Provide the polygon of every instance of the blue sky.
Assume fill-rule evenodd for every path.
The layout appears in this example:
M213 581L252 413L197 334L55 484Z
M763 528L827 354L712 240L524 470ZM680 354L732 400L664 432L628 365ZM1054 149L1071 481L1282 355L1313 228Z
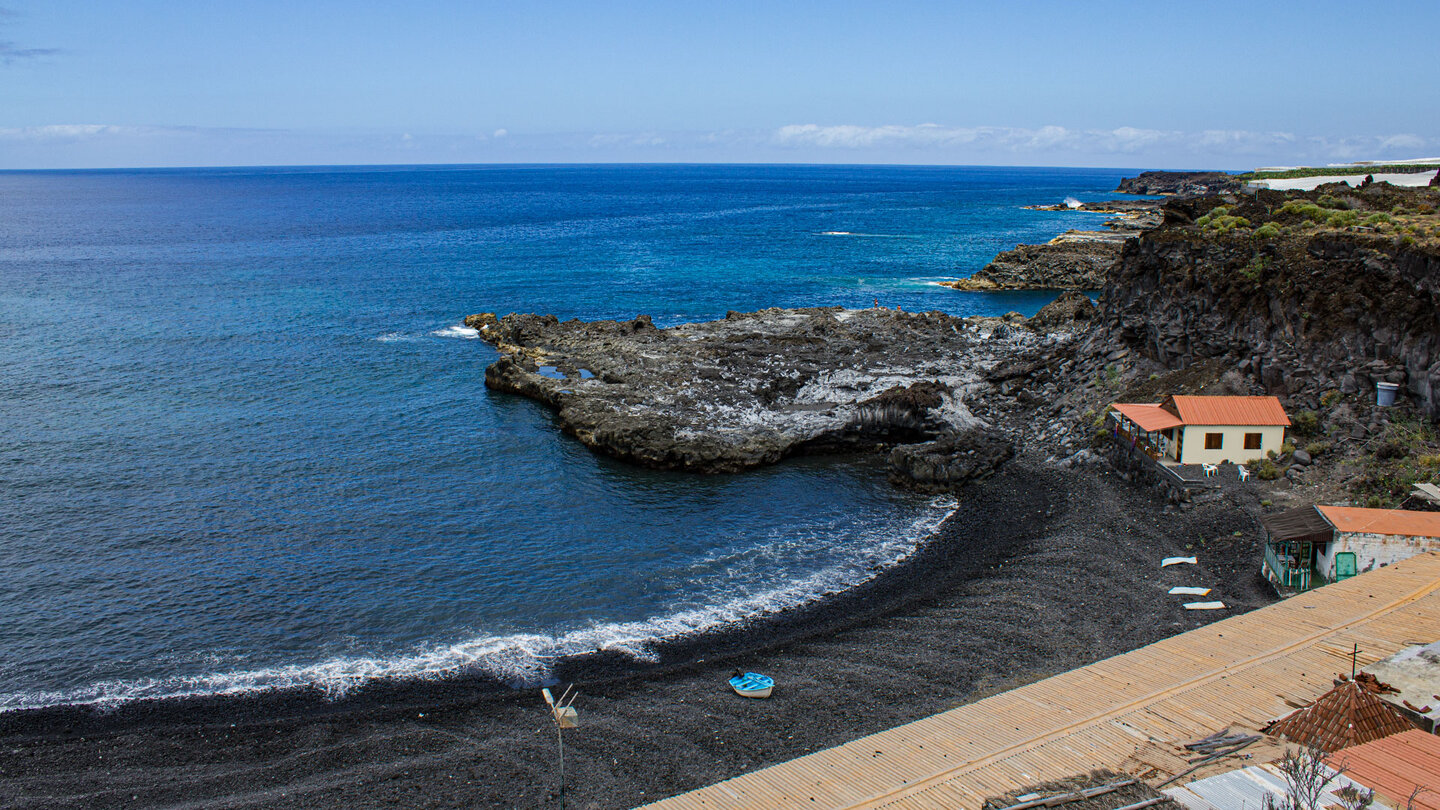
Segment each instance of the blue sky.
M643 161L974 164L1216 168L1440 155L1440 64L1435 57L1440 5L1435 2L964 2L466 2L58 0L0 0L0 168L202 165Z

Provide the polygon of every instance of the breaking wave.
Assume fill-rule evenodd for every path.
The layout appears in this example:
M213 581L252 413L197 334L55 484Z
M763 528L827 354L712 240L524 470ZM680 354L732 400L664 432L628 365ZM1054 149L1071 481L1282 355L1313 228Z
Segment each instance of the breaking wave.
M477 339L481 336L478 330L471 327L460 325L453 325L431 332L430 334L437 337L449 338L472 339Z
M596 624L555 635L536 633L485 635L426 647L403 655L340 657L321 662L192 675L104 681L67 691L27 691L0 695L0 712L58 706L92 706L106 709L139 700L237 696L299 688L314 688L334 700L369 682L380 680L436 680L466 674L485 674L499 679L518 689L551 683L553 663L563 657L615 651L645 662L657 662L659 645L820 601L873 578L882 571L904 562L933 534L955 505L949 497L938 497L930 501L904 531L876 527L852 539L852 553L834 565L781 586L703 606L637 621ZM737 551L701 562L713 563L712 585L722 591L724 581L765 566L771 557L784 557L789 548L821 539L812 537L786 537L749 551Z

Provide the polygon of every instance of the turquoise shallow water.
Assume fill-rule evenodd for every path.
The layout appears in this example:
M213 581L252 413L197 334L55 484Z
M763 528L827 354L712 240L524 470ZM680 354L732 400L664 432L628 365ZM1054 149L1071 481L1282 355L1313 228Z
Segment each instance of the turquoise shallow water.
M834 592L905 556L945 514L945 502L891 490L873 461L806 457L740 476L705 477L640 470L595 456L557 432L544 408L482 387L492 352L458 324L470 312L538 311L588 319L651 315L660 326L771 306L886 304L965 315L1034 311L1052 296L959 293L932 284L979 270L997 251L1102 221L1096 214L1022 211L1021 204L1109 198L1122 170L868 167L610 166L266 169L0 173L0 619L0 708L312 684L340 691L369 677L434 675L474 666L518 681L543 678L554 655L605 647L645 656L650 639L695 631Z

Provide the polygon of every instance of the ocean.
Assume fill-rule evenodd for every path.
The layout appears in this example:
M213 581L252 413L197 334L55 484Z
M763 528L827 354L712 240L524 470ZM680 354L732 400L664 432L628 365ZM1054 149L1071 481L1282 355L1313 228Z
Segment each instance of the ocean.
M640 469L595 455L558 431L545 407L484 389L483 370L497 355L460 321L472 312L540 312L587 319L651 316L659 327L768 307L884 305L965 315L1034 314L1053 294L958 293L933 282L972 274L1001 250L1103 222L1102 214L1026 211L1022 205L1108 198L1125 170L957 167L618 166L321 167L0 173L0 710L312 686L337 695L374 678L440 677L477 670L519 686L547 681L557 656L610 649L646 659L655 640L692 634L834 594L904 560L947 515L948 501L892 489L877 458L804 457L740 475L702 476Z

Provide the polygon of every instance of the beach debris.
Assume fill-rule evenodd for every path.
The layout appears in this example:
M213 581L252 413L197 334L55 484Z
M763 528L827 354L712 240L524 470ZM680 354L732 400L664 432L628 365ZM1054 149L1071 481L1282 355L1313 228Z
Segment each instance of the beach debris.
M1187 610L1212 610L1225 609L1226 605L1223 601L1209 601L1207 602L1196 602L1186 603L1182 606Z
M1197 564L1197 558L1193 556L1188 557L1168 557L1163 559L1161 563L1162 568L1178 564Z
M759 673L750 672L742 673L736 670L728 682L732 689L740 696L750 698L767 698L771 695L774 684L773 678Z
M1136 779L1126 779L1107 784L1042 798L1035 794L1025 794L1034 797L1000 809L1003 810L1027 810L1031 808L1060 806L1066 804L1081 801L1105 794L1116 792L1122 788L1138 783Z
M1182 586L1178 586L1170 589L1168 593L1172 595L1186 595L1203 596L1207 595L1211 592L1211 588L1190 587Z
M1186 760L1191 766L1154 787L1162 788L1213 762L1236 754L1243 749L1262 739L1262 735L1242 732L1230 734L1228 728L1183 746L1187 750L1203 756Z

